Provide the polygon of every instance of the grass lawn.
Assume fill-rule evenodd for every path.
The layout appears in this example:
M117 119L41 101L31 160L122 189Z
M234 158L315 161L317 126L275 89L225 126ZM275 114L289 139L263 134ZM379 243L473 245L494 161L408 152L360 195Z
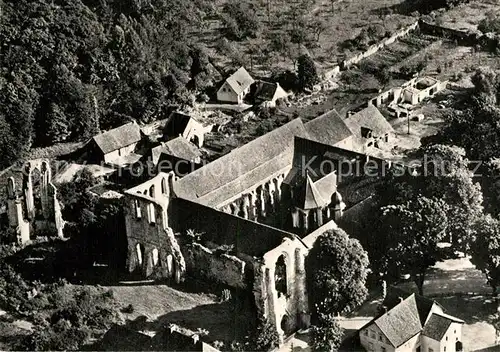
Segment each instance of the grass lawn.
M142 331L152 335L163 330L170 323L174 323L192 330L204 329L209 332L207 338L210 342L218 340L228 343L236 339L243 338L247 331L251 317L247 310L235 298L231 301L220 303L217 297L212 294L185 292L166 285L156 285L126 286L110 286L121 306L125 307L131 304L135 310L129 314L124 313L128 326L138 331Z

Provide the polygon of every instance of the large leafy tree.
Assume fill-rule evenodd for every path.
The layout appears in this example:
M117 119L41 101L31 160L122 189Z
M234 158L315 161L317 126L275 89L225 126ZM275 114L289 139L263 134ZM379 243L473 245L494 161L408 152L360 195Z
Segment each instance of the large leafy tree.
M423 294L423 286L428 268L434 265L440 258L440 252L437 245L444 237L447 229L446 204L441 199L431 199L419 196L415 199L396 205L389 205L381 208L378 225L375 229L370 246L371 257L377 258L377 269L386 275L395 276L409 273L417 286L420 294Z
M312 59L309 55L301 55L298 59L298 75L299 87L302 89L312 89L314 85L319 82L319 77L317 71L316 65Z
M319 236L309 254L307 258L307 269L308 285L312 304L320 306L322 311L317 313L333 314L344 313L350 311L363 302L367 294L367 290L365 286L369 263L368 256L358 240L351 238L341 229L327 231Z
M313 350L323 352L332 352L337 351L342 341L343 335L343 330L337 321L334 314L319 313L318 316L317 323L311 327L312 337L312 346Z
M483 199L480 185L474 182L470 164L463 149L444 145L431 145L420 148L416 153L417 159L421 166L416 175L406 172L402 175L399 170L391 171L383 181L378 193L380 206L405 204L407 200L413 200L420 196L431 198L435 197L443 200L444 208L449 226L448 231L456 243L462 243L466 248L471 226L483 211L482 203Z
M471 262L480 270L485 274L488 283L492 289L493 295L498 295L497 289L500 284L500 221L488 215L486 215L476 222L473 233L474 239L472 242L470 251L471 257Z

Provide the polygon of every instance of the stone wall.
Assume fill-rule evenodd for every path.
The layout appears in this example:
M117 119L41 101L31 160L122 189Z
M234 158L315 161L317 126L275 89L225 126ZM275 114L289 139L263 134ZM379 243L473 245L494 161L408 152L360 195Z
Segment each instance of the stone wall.
M188 246L182 246L182 250L186 263L187 272L191 275L204 278L211 281L237 288L246 288L247 284L245 280L245 275L246 263L242 260L234 256L222 253L222 254L215 253L211 250L197 243L194 243Z
M376 53L380 50L384 48L384 47L393 43L398 39L407 35L418 27L419 23L417 22L412 24L395 32L391 37L385 39L371 46L365 51L355 56L345 60L341 63L341 68L345 69L349 69L353 65L357 64L362 60Z
M62 238L63 236L64 221L62 217L60 204L57 198L57 189L52 182L51 166L49 160L43 159L28 160L24 165L21 189L16 184L16 180L12 177L9 178L7 184L7 207L10 227L16 231L18 242L24 243L30 240L32 234L55 235ZM33 175L36 171L40 177L34 179Z
M422 32L423 33L435 36L442 37L453 40L456 40L459 44L466 45L474 45L479 43L481 36L477 34L459 30L428 23L423 20L419 20L419 27Z
M172 220L172 227L177 232L184 234L189 230L193 230L196 232L203 233L203 239L218 245L234 245L236 251L253 256L261 256L269 250L279 245L285 237L293 237L294 235L288 232L220 211L204 205L180 198L174 198L172 201L171 212L169 216Z
M275 325L282 339L288 335L299 329L308 327L310 323L310 315L306 282L305 259L319 235L328 230L338 228L334 222L330 221L301 240L297 237L284 239L280 245L265 253L261 261L255 263L254 268L255 273L254 294L257 310L273 324ZM276 285L278 272L277 263L283 259L286 267L285 274L286 292L280 292Z
M126 191L123 201L127 239L128 245L127 266L129 272L136 272L144 277L163 277L172 278L177 282L182 281L186 270L185 262L179 245L173 231L169 226L168 209L170 202L170 196L171 184L176 177L172 174L159 173L159 175L147 182Z

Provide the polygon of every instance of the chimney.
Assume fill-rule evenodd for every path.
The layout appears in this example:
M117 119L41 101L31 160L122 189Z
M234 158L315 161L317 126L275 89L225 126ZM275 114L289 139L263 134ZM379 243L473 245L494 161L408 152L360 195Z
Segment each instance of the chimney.
M197 334L193 334L195 335L192 335L193 342L194 344L198 343L199 339L199 335Z
M400 299L400 303L404 301L405 300L401 297L397 297Z

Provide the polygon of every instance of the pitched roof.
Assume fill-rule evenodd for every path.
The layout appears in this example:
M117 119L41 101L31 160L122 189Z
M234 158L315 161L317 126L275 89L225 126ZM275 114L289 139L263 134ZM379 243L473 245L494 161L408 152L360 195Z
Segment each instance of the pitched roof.
M417 305L414 293L407 298L387 312L378 318L374 322L391 343L396 348L403 344L422 330L422 326L420 322L419 314L417 309Z
M111 152L127 146L140 141L141 137L140 127L134 122L131 122L93 137L94 141L104 154L107 154Z
M337 175L335 172L331 172L323 177L317 181L315 183L316 188L318 189L323 199L329 203L330 203L332 196L337 190Z
M165 127L164 133L168 136L174 136L176 137L183 134L189 122L192 117L186 114L179 112L172 112Z
M393 132L394 130L390 124L386 119L374 105L369 105L369 106L358 112L350 116L346 119L344 121L347 126L354 135L361 138L361 127L367 128L373 131L374 136L382 136L389 132Z
M411 296L413 293L399 289L395 287L391 287L388 291L385 299L383 305L390 309L391 309L400 303L401 299L405 299ZM425 323L434 304L440 305L433 300L420 295L415 295L416 302L421 324L423 326Z
M259 102L272 101L282 96L286 96L287 94L279 84L280 83L273 83L262 81L257 81L254 96L256 101ZM275 96L279 93L278 97Z
M281 170L292 163L293 155L294 136L307 137L303 122L298 118L236 149L177 181L174 185L175 194L179 197L189 199L211 206L216 206L231 197L244 191Z
M433 339L437 341L441 340L451 324L453 323L453 320L438 314L432 314L425 326L423 330L422 334Z
M305 127L309 135L309 139L313 140L320 143L332 146L353 135L352 134L350 129L346 125L336 110L332 110L306 123Z
M320 192L315 185L307 173L303 184L298 191L296 201L297 201L296 206L304 210L315 209L323 207L329 203L329 198L325 200L322 196Z
M161 153L169 155L176 157L180 159L191 161L201 156L201 152L191 143L182 137L178 137L165 143L161 149Z
M241 67L225 80L237 94L239 94L249 87L253 82L254 84L254 80L246 70L244 67Z

